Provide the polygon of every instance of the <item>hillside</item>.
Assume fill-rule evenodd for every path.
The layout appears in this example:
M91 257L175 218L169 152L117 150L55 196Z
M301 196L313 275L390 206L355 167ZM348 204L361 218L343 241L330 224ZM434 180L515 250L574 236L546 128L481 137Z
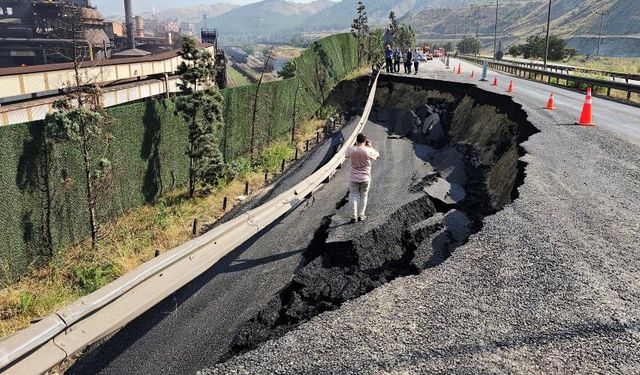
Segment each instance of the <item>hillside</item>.
M202 21L202 15L206 14L208 18L213 18L226 13L239 6L225 3L217 3L210 5L197 5L189 7L177 8L173 8L157 11L156 16L159 20L172 19L177 19L181 22L185 22L196 23ZM149 19L153 17L152 12L146 12L141 14L144 18Z
M283 0L263 0L263 1L236 8L220 16L211 18L201 26L216 28L220 31L222 43L250 41L285 33L289 30L295 29L311 16L335 4L328 0L319 0L309 3L302 4Z
M597 40L600 27L600 11L611 12L604 19L603 37L601 51L602 55L619 56L640 56L640 1L634 0L565 0L552 2L552 16L551 33L567 38L569 46L575 48L582 54L594 54L597 47ZM435 41L457 41L465 35L475 35L477 27L479 37L484 47L490 49L493 45L495 18L495 7L491 6L475 7L466 7L454 9L445 8L425 9L405 17L403 21L409 23L418 34L420 39ZM524 3L513 2L504 4L499 8L498 39L505 47L516 42L521 42L530 35L544 35L548 2L543 0Z
M174 17L195 23L197 28L202 26L218 28L223 44L237 44L260 41L288 41L297 33L329 32L349 29L357 7L357 0L343 0L336 3L328 0L319 0L305 4L282 0L265 0L242 6L226 4L203 5L158 12L159 18ZM475 0L471 6L469 0L364 0L371 26L386 26L391 9L418 33L419 39L433 41L457 41L465 35L476 35L476 30L485 49L493 49L495 14L495 0ZM595 54L600 23L599 11L610 11L604 19L604 30L601 51L603 55L618 56L640 56L640 0L564 0L552 2L552 32L568 39L570 47L574 47L582 54ZM498 35L505 48L515 42L520 42L530 35L544 34L546 25L547 0L501 0L499 10ZM205 25L201 24L202 14L207 14L209 18Z
M202 5L215 5L223 3L228 3L237 6L244 5L252 0L183 0L178 2L174 0L132 0L132 7L135 14L151 13L154 7L157 13L168 10L172 10L181 7L181 9L193 8ZM91 4L96 7L105 15L117 17L118 16L124 16L124 6L122 0L91 0Z

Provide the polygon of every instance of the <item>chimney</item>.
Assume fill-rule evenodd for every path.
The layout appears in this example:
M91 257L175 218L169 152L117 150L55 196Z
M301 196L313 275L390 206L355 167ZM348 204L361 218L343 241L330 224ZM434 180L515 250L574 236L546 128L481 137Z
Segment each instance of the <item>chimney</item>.
M135 42L134 37L135 29L134 20L132 16L132 11L131 0L124 0L125 12L125 20L127 32L127 48L131 49L135 47Z
M136 37L144 37L144 20L141 16L137 16L135 17L136 33Z

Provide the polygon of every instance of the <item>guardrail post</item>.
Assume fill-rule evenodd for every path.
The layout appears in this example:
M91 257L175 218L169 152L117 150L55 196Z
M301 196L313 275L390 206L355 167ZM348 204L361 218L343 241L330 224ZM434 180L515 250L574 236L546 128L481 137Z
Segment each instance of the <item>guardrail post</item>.
M309 140L307 139L305 143L305 151L308 151L309 149Z
M265 184L268 180L268 170L265 170L264 180Z
M192 235L195 236L197 235L198 223L198 222L197 218L194 218L192 226Z
M228 198L226 195L223 199L223 211L226 212L227 210Z
M285 168L285 165L286 161L283 157L281 164L281 173L284 172Z
M295 152L295 160L298 160L299 154L299 150L297 146L296 145Z
M247 180L245 183L245 195L248 195L249 193L249 183Z
M156 248L155 252L154 257L158 257L160 254L160 250L157 250Z
M627 94L627 100L631 100L631 91L628 91Z
M320 131L317 131L316 136L316 144L319 143L320 137Z

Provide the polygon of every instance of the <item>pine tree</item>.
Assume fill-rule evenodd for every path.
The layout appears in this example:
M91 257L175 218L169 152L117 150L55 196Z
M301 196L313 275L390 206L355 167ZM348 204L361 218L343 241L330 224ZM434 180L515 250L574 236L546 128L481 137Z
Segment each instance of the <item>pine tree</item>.
M358 62L362 64L362 58L364 54L365 46L365 40L369 32L368 19L365 5L359 0L357 8L357 18L354 19L352 25L352 31L357 38L357 42L358 46L357 50L358 56Z
M391 11L389 17L389 29L393 37L394 36L398 30L398 24L395 12L393 11Z
M179 85L182 95L176 99L176 108L188 124L188 134L189 148L187 152L189 159L189 196L193 198L198 182L208 187L217 184L224 173L224 163L222 154L219 148L217 134L223 123L223 99L218 89L215 85L215 61L212 55L206 50L198 47L195 39L186 36L182 42L182 49L181 54L183 61L177 70L182 76Z
M415 34L409 26L403 24L398 27L397 33L395 37L395 42L396 46L397 46L403 50L408 49L413 49L416 44L416 39Z
M53 107L54 111L46 116L44 120L47 138L49 143L69 142L78 145L83 158L83 163L85 178L85 187L87 198L87 210L93 248L98 246L98 224L96 215L98 183L111 172L111 162L105 158L101 158L97 164L94 159L94 146L100 138L108 143L112 140L112 136L104 131L108 121L101 109L100 101L101 93L99 85L81 71L82 64L90 58L90 52L86 45L85 34L87 29L85 16L82 7L70 0L64 0L59 3L60 21L55 31L70 41L69 55L73 68L74 74L66 99L55 102ZM58 53L65 55L62 51Z

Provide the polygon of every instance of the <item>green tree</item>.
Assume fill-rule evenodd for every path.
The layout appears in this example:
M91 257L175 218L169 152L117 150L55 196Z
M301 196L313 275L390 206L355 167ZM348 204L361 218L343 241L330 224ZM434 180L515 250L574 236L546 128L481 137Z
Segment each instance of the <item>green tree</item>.
M282 70L277 73L280 77L285 79L292 78L295 76L296 70L296 65L294 60L288 60L290 61L286 62L282 68Z
M551 35L549 38L549 52L548 56L549 60L558 61L564 59L567 55L566 40L563 39L555 35ZM541 58L545 56L543 51Z
M528 37L524 45L521 46L521 50L523 55L525 59L536 58L540 58L544 56L545 52L545 39L536 35Z
M44 120L46 137L49 145L45 146L48 150L52 144L65 142L77 144L82 157L85 177L84 181L87 200L87 210L89 226L93 248L97 247L99 238L99 230L96 212L97 202L97 190L100 180L107 177L111 170L111 164L108 159L102 158L96 163L94 159L95 147L103 139L108 144L112 139L111 135L104 131L108 123L106 116L101 112L101 91L94 79L82 71L82 64L91 58L85 37L87 25L83 8L70 0L62 0L59 5L60 12L62 16L57 28L58 32L70 41L68 56L73 66L73 76L67 98L54 102L53 111L47 115ZM47 216L45 222L50 221Z
M354 19L351 27L354 34L357 38L357 51L358 61L361 65L365 50L365 39L369 32L368 19L365 5L359 0L357 8L357 17Z
M54 102L54 111L46 116L44 121L47 139L52 143L60 143L64 142L75 143L79 148L82 155L85 178L85 189L87 197L87 210L92 241L94 249L98 244L98 225L96 217L96 206L97 202L96 189L99 180L108 176L111 171L111 162L105 158L101 158L98 163L94 163L93 156L94 151L93 146L104 137L108 144L113 138L104 131L107 122L104 115L88 104L83 104L74 108L69 100L62 100Z
M529 59L535 58L539 59L543 59L545 55L546 42L544 38L539 36L534 35L527 38L526 42L524 44L516 45L512 45L509 49L509 53L513 56L523 55L524 58ZM558 61L563 59L574 52L570 49L566 49L566 40L554 35L549 36L549 47L548 56L549 60Z
M394 37L398 29L398 23L395 12L393 11L391 11L389 17L389 30Z
M454 47L453 43L449 41L449 42L444 43L442 47L446 50L444 51L448 53L452 51L453 51Z
M512 44L508 49L509 54L513 57L516 57L522 54L521 50L521 46L516 44Z
M416 39L415 34L411 28L411 27L404 24L401 24L398 28L395 38L396 46L403 50L408 49L414 49L416 45Z
M480 49L480 44L479 40L471 36L467 36L458 43L457 46L458 51L463 54L475 54L479 53Z
M384 34L382 29L376 29L367 36L367 39L365 51L365 58L368 63L374 63L382 60L384 55L383 40L383 36Z
M185 37L182 42L181 56L184 61L180 64L178 71L182 76L179 85L182 95L176 99L176 109L182 116L188 124L188 132L189 148L187 152L189 159L189 196L193 197L198 182L206 186L211 186L217 184L224 173L224 164L222 154L219 149L217 134L223 123L223 99L215 83L214 59L208 51L198 47L196 41L191 37Z

